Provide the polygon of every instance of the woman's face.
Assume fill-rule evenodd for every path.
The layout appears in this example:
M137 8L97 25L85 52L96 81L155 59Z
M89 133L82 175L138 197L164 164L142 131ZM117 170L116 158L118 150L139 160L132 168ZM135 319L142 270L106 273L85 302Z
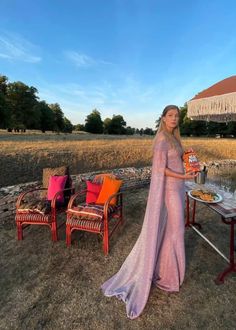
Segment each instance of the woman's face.
M163 118L163 120L165 123L167 130L172 132L178 125L179 121L179 111L176 109L170 109Z

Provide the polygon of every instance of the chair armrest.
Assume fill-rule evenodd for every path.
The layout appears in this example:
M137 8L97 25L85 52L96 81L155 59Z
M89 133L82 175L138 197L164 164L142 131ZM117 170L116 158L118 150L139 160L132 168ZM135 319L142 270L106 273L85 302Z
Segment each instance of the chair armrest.
M87 189L80 191L76 193L72 196L71 197L68 204L68 209L72 208L74 202L77 197L81 196L86 194L87 190Z
M47 188L37 188L24 192L22 192L17 199L16 206L17 210L19 208L22 200L26 195L36 191L45 190L47 190Z
M122 199L123 192L120 191L120 192L112 194L113 195L110 195L104 204L104 214L107 215L109 204L111 200L115 197L120 196Z
M51 208L54 208L55 210L56 206L56 202L58 195L59 195L64 192L67 191L72 191L72 193L74 192L74 188L70 187L72 188L66 188L57 192L54 196L52 200L51 201Z

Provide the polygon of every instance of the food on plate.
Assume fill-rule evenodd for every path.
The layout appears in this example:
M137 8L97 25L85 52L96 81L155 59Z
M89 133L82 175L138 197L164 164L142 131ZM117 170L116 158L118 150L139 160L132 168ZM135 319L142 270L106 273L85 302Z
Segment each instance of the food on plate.
M212 202L217 200L218 199L218 195L215 193L211 191L203 190L199 189L197 190L191 190L190 192L191 196L192 196L206 202Z

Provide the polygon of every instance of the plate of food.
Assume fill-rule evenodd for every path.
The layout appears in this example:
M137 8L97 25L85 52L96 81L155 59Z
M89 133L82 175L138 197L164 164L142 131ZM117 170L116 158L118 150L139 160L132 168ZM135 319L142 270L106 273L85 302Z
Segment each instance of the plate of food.
M198 201L208 203L217 203L222 201L223 199L221 195L212 191L203 189L195 189L188 191L188 195L192 198Z

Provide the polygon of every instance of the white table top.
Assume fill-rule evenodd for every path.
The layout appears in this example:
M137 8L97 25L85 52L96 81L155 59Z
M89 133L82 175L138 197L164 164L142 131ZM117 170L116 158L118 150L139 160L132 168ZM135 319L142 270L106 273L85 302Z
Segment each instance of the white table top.
M229 218L236 217L236 200L233 195L232 193L228 192L222 190L221 187L214 183L209 182L211 181L204 183L206 184L197 184L193 181L185 181L186 192L187 191L194 189L208 189L217 193L221 195L223 199L221 202L215 203L209 203L201 202L205 204L210 208L214 210L225 218Z

